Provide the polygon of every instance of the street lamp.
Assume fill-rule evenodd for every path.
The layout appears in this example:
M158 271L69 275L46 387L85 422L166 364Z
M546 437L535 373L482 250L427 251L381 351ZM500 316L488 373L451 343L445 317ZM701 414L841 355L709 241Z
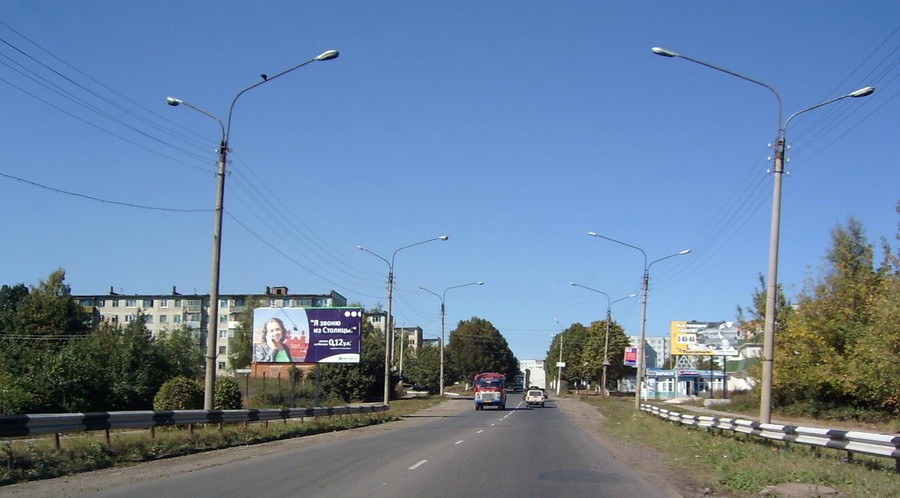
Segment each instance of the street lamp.
M606 321L606 332L604 350L604 356L602 374L602 396L606 397L607 379L607 369L610 364L608 358L609 337L611 317L611 306L617 302L637 296L637 293L633 293L627 296L611 301L610 300L610 296L605 292L573 282L571 282L570 285L583 288L598 293L602 294L607 298Z
M782 102L780 96L774 88L767 84L721 67L658 47L653 47L651 51L658 55L670 58L680 58L751 82L765 87L775 95L778 105L778 128L774 149L774 177L769 252L765 317L760 410L760 422L771 423L771 394L773 375L774 349L774 332L776 317L777 271L780 229L780 221L782 178L784 170L784 160L786 129L791 120L796 116L843 99L864 97L873 94L876 88L869 86L798 111L791 115L782 123Z
M440 354L440 377L439 381L440 385L440 396L443 396L444 392L444 359L445 315L445 303L447 291L457 288L475 285L483 285L485 282L479 281L446 288L441 295L421 286L418 288L438 297L441 301L441 331Z
M656 263L673 257L690 253L691 249L686 249L653 261L648 264L647 260L647 256L644 250L636 246L592 232L588 232L588 235L605 239L640 251L644 259L644 269L642 281L642 310L640 335L638 349L636 380L635 409L640 411L640 400L641 382L645 373L645 340L646 318L649 283L649 271L651 266Z
M390 384L391 354L393 347L393 338L392 301L394 269L394 264L397 253L401 250L438 240L445 241L449 238L447 235L437 237L401 247L394 251L390 261L360 245L357 248L372 255L385 262L388 266L388 302L387 325L385 332L385 346L384 387L384 395L383 405L389 405Z
M554 318L554 320L561 329L560 335L559 356L559 360L557 365L558 369L557 383L556 390L557 398L560 394L561 380L562 364L563 352L563 348L564 330L558 319Z
M222 134L219 150L217 173L218 179L213 241L210 298L207 329L207 343L204 406L205 410L213 410L216 371L218 312L221 242L224 190L229 139L232 115L236 101L241 95L250 90L301 67L316 61L325 61L337 58L340 53L335 50L328 50L312 59L294 66L271 77L263 76L263 80L247 87L236 94L230 105L227 119L225 124L213 114L180 99L173 97L167 97L167 103L172 106L184 105L201 113L215 120L220 126Z

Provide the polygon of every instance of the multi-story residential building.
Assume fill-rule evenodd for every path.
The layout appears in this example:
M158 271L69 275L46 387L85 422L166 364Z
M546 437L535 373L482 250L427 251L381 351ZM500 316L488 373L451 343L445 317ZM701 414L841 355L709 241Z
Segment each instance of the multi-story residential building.
M416 351L422 347L423 337L423 329L417 326L415 327L395 327L395 331L398 333L400 338L405 338L405 342L402 347L407 350Z
M128 295L114 292L112 286L106 295L76 295L72 297L90 312L94 329L104 322L126 324L136 318L139 311L144 315L147 329L154 335L166 330L175 330L185 327L197 332L198 341L205 347L209 320L209 294L181 294L173 287L170 294L140 294ZM327 294L290 294L286 286L266 287L264 294L219 294L219 316L214 318L217 322L216 352L217 374L227 374L228 339L233 336L233 329L238 326L240 314L247 310L246 302L255 302L260 307L342 307L347 305L346 298L333 290Z
M387 326L387 311L372 311L366 313L366 319L373 327L377 331L383 336Z
M669 337L653 337L647 336L645 339L646 347L645 356L647 368L662 368L666 361L670 355L669 344ZM629 336L630 345L637 347L639 340L639 336Z

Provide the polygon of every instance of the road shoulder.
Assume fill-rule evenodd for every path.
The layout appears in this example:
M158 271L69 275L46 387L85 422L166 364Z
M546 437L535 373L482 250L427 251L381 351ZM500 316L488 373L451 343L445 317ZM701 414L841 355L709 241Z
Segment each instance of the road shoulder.
M699 484L685 477L683 473L670 468L666 463L662 454L655 449L622 442L613 436L605 425L604 417L597 408L576 398L569 397L551 398L563 413L584 432L593 438L615 457L672 498L684 498L704 495Z

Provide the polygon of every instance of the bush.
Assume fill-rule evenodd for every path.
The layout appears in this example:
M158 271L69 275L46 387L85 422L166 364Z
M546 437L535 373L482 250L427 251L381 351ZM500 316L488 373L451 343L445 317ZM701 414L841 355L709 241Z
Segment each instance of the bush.
M202 409L204 404L204 390L200 383L196 380L183 377L175 377L166 382L159 390L154 398L153 407L155 411L179 410L194 409Z
M230 377L220 377L216 381L214 400L214 408L219 410L238 409L242 409L242 396L239 384L236 380Z

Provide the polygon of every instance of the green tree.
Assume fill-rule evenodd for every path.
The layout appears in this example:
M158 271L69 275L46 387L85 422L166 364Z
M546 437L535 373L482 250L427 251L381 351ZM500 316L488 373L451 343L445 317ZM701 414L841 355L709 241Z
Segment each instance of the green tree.
M583 347L577 363L583 366L579 373L581 379L589 377L599 383L602 377L604 354L606 346L606 338L607 324L606 320L593 322L585 331ZM607 387L616 385L616 381L625 377L629 374L633 376L635 369L624 365L624 349L629 346L630 342L623 329L617 322L613 321L609 323L609 337L607 377Z
M205 367L204 360L205 347L201 343L201 335L186 325L174 330L168 330L158 333L154 341L154 345L162 357L166 378L181 376L192 378L199 378L202 374Z
M20 304L29 293L29 289L22 283L12 286L4 284L0 288L0 337L9 334L14 334L17 330L17 315Z
M455 329L450 332L448 345L445 349L445 355L449 348L450 354L450 364L456 378L470 383L475 374L485 372L496 372L505 374L507 378L511 378L519 373L518 362L500 332L489 321L476 317L460 322ZM445 357L445 368L448 361Z
M89 316L86 310L72 299L69 286L65 284L65 272L61 268L51 273L46 281L42 281L34 288L20 301L16 314L16 334L30 336L61 337L85 334L89 329Z
M439 347L423 347L405 359L404 374L407 375L410 381L427 389L432 393L440 392L440 351Z
M895 357L888 354L895 347L898 327L888 321L895 315L890 301L896 298L894 281L897 277L884 265L875 269L873 248L866 240L865 229L858 220L851 218L846 226L835 227L832 231L832 246L827 252L822 276L817 280L810 279L800 296L797 311L788 317L785 331L777 340L773 386L773 400L780 404L805 403L821 410L841 406L852 406L878 409L893 405L896 391L887 397L874 395L898 384L863 375L869 372L894 372Z
M340 399L346 402L356 401L375 400L383 397L384 356L385 354L384 339L364 317L361 328L361 355L359 364L323 364L319 366L320 386L325 398Z
M251 296L245 297L245 309L239 314L238 325L233 329L233 334L228 341L228 350L230 353L228 359L229 368L232 372L238 369L249 368L252 360L253 320L253 313L255 308L259 307L259 300Z
M764 275L758 273L759 287L755 288L751 300L751 305L747 308L737 305L737 320L742 330L746 331L748 336L761 338L764 331L766 309L767 305L767 288ZM784 330L787 318L792 311L791 304L784 295L782 286L779 282L776 286L775 306L776 312L775 336L779 335Z
M588 371L582 360L583 360L581 353L585 348L588 338L588 329L582 324L576 322L555 336L551 344L546 361L546 365L555 365L561 360L567 365L562 370L562 381L568 384L574 384L582 379L586 379ZM560 372L558 368L551 368L547 373L551 379L556 379ZM562 347L562 355L560 355L560 347Z

